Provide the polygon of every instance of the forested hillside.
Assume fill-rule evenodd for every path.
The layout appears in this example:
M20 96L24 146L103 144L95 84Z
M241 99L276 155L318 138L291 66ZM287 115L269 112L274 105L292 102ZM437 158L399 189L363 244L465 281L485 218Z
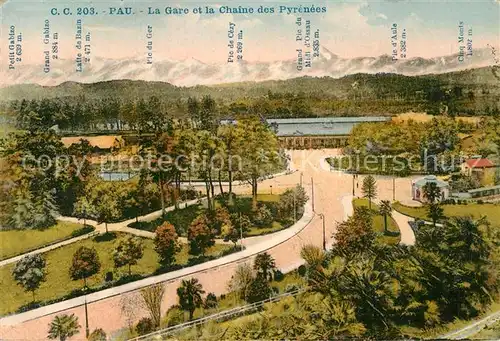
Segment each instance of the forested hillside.
M256 113L265 117L281 118L294 117L393 115L410 111L436 114L481 116L486 115L497 115L500 109L500 77L496 66L443 74L410 77L394 74L357 74L335 79L328 77L304 77L281 81L233 83L211 86L177 87L167 83L123 80L86 84L67 82L50 88L37 85L18 85L0 89L1 113L22 128L22 116L35 111L47 125L58 124L62 130L103 126L107 129L128 129L142 119L148 120L153 116L158 115L168 118L185 117L190 116L188 98L200 100L205 97L215 100L216 116L223 118L234 117L241 114ZM88 127L82 126L83 121Z

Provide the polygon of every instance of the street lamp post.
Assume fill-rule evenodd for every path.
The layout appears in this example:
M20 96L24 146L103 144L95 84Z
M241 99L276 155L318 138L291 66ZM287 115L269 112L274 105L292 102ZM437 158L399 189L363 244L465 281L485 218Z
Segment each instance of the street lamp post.
M355 196L355 174L353 174L352 183L352 195Z
M312 194L312 209L314 213L315 210L315 205L314 190L314 186L313 177L311 177Z
M270 194L272 195L273 194L272 191L273 186L271 184L270 187Z
M85 326L86 336L87 340L89 336L89 331L88 314L88 310L87 306L86 293L84 298L85 314Z
M393 181L393 201L395 201L395 182L396 178L394 174Z
M294 191L293 200L293 210L294 218L294 222L295 224L297 220L296 217L296 191Z
M242 231L241 216L241 212L239 213L239 217L240 233L240 250L243 250L243 235Z
M325 217L323 213L321 213L319 214L322 220L323 234L323 250L326 251L326 238L325 221Z

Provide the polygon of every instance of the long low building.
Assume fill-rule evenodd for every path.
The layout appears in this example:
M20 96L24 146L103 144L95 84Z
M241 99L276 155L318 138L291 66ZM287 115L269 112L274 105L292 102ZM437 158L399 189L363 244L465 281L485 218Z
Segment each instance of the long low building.
M324 118L268 119L266 120L275 129L282 146L288 149L335 148L346 146L348 138L354 126L361 123L382 122L392 121L392 117L369 116L364 117L346 117Z

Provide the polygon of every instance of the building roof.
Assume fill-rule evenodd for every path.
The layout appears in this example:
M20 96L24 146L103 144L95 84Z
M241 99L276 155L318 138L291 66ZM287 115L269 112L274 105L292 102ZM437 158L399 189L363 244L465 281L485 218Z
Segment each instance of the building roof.
M391 117L383 117L372 116L368 117L345 117L323 118L302 118L280 119L269 119L266 121L270 124L277 125L277 136L322 136L335 135L344 136L350 134L354 126L360 123L381 122L391 121Z
M72 146L70 145L80 143L80 140L87 140L92 147L97 147L101 149L110 149L116 146L116 142L121 143L123 140L121 136L115 135L105 135L101 136L85 136L67 137L63 137L61 140L66 147Z
M485 158L477 158L473 159L470 159L466 161L465 162L469 168L485 168L494 167L494 165L489 159Z
M429 183L434 183L440 188L448 187L448 183L444 181L439 179L434 175L429 175L415 181L414 184L418 187L422 187Z

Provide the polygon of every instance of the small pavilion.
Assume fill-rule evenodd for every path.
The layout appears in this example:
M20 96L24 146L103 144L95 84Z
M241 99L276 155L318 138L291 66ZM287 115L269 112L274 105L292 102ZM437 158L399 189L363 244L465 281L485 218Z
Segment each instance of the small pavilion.
M434 175L429 175L422 178L416 180L412 182L412 198L417 201L424 202L427 200L424 197L424 186L430 183L435 183L437 187L441 190L441 196L440 201L445 200L449 197L450 193L450 189L449 184L445 181L439 179Z

